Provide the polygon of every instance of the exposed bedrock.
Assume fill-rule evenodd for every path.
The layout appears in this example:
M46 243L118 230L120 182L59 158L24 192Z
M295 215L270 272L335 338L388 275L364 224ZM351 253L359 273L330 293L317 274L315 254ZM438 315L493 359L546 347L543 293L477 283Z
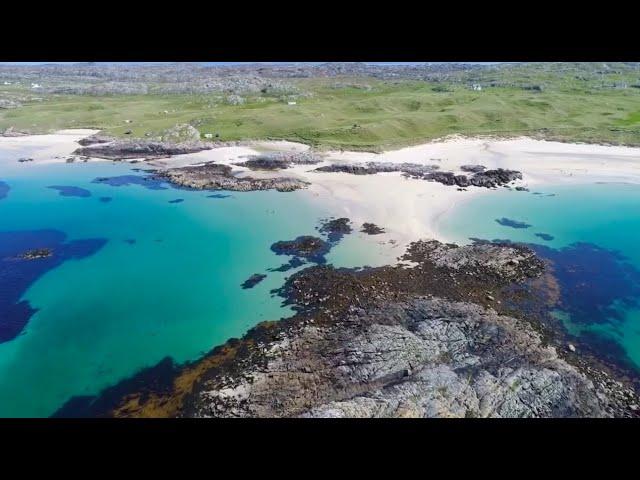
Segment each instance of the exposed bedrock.
M78 142L82 147L74 151L73 154L83 156L113 160L122 160L139 158L152 159L165 158L175 155L194 153L201 151L210 149L220 145L198 141L193 141L181 143L136 139L126 140L118 139L98 134L83 139Z
M319 155L309 152L274 152L263 154L249 156L247 160L236 164L236 165L246 167L252 170L274 170L285 169L295 165L307 165L320 163L322 159Z
M323 172L339 172L360 175L374 174L384 172L400 172L408 178L421 179L459 187L475 186L489 188L505 185L522 178L521 172L499 168L492 170L487 170L481 166L464 166L463 170L472 172L472 175L457 175L452 172L446 172L438 171L439 165L424 165L407 163L397 164L385 162L369 162L362 164L335 164L319 167L314 171Z
M195 189L218 190L248 191L259 190L268 190L273 189L284 193L307 187L308 183L300 179L288 177L257 178L245 176L241 177L234 174L230 166L212 163L208 163L203 165L169 169L157 172L156 176L167 180L174 184Z
M518 320L472 304L418 296L410 300L365 308L355 308L341 320L329 325L315 325L310 322L280 333L275 340L260 345L262 353L234 376L219 376L204 382L185 413L194 416L233 416L380 417L541 417L611 416L607 402L600 399L591 381L559 357L553 348L544 346L538 333Z
M413 175L420 176L434 171L438 169L439 165L425 165L410 163L373 162L372 162L364 163L340 163L319 167L314 171L323 172L338 172L359 175L366 175L380 173L397 172L401 172Z
M526 287L519 294L513 285L523 286L549 275L543 262L528 248L523 245L483 243L460 247L433 241L413 242L402 259L411 264L349 270L320 264L297 272L277 291L296 312L293 317L275 322L264 322L251 329L242 339L232 339L197 361L181 367L172 365L170 377L151 377L142 385L133 381L98 398L69 404L61 411L66 415L164 416L199 417L590 417L637 416L640 402L635 392L599 369L573 362L576 354L558 350L536 317L512 308L514 295L525 295L528 302L548 302ZM286 253L301 255L299 249Z
M366 223L363 223L360 231L369 235L376 235L385 233L385 230L381 227L380 227L373 223L368 222L364 222Z

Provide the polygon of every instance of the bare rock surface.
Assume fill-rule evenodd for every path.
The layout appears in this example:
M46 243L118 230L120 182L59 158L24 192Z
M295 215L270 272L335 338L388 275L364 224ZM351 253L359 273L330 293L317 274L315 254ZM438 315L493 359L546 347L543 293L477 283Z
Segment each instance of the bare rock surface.
M599 397L591 382L574 368L558 357L554 348L543 346L539 334L511 317L502 316L473 304L423 297L368 309L355 309L343 320L329 326L316 326L310 323L287 332L276 341L263 345L263 361L234 377L216 378L205 382L192 404L189 414L197 416L223 416L388 417L538 417L609 416L607 402Z
M517 171L502 169L487 170L481 166L464 166L463 170L470 172L473 175L457 175L452 172L446 172L438 171L439 166L407 163L397 164L386 162L368 162L366 163L345 163L333 164L319 167L314 171L321 172L337 172L358 175L368 175L387 172L401 172L405 177L437 182L446 185L462 187L473 186L491 188L506 185L516 180L522 179L522 173Z
M120 160L141 158L152 159L166 158L175 155L194 153L213 148L212 144L199 141L180 143L135 139L127 140L113 139L109 141L103 136L89 137L81 141L86 145L74 151L73 154L75 155L114 160Z
M534 313L548 301L536 294L531 282L549 282L545 264L527 246L485 243L459 247L434 241L413 242L401 260L412 263L361 269L335 268L329 265L318 265L296 272L276 291L297 314L284 320L259 323L240 339L231 339L195 362L182 366L169 364L145 372L85 403L87 410L65 409L60 415L216 417L638 417L640 401L636 392L594 363L568 349L566 341L555 342ZM521 294L530 308L517 308Z
M286 177L260 178L234 176L231 166L212 163L202 165L170 169L157 172L157 176L165 179L174 184L195 189L220 190L247 191L273 189L284 193L307 187L308 183L296 178Z
M252 170L277 170L289 168L294 165L308 165L320 163L322 159L320 156L311 152L274 152L257 155L252 155L245 161L237 164L237 165L246 167Z

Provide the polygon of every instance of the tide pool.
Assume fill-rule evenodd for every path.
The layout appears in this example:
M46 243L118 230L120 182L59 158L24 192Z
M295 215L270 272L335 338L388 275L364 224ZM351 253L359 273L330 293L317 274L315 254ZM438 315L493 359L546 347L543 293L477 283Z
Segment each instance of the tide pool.
M555 313L566 329L580 341L587 343L602 354L633 368L640 369L640 248L640 186L629 184L591 184L535 187L530 193L504 190L483 194L457 206L450 214L440 220L439 229L448 240L463 244L470 243L472 238L491 240L501 239L531 244L538 254L553 261L560 284L562 298L559 308Z
M56 242L52 259L34 260L52 262L43 272L39 271L19 298L31 316L16 337L0 343L0 416L50 416L71 397L95 394L170 356L178 363L193 360L232 337L238 337L258 322L291 316L292 310L281 306L282 299L270 293L292 273L268 271L288 261L270 251L271 243L304 235L317 235L318 220L335 214L312 201L307 192L221 192L193 191L145 183L129 164L102 162L39 165L4 160L0 167L3 196L0 200L0 232L8 232L7 264L8 278L0 278L0 282L11 282L16 238L43 238L43 231ZM383 252L355 232L327 255L327 261L341 267L383 264ZM254 273L267 273L267 277L251 289L243 289L240 285ZM92 248L79 255L71 247L84 244L89 241ZM94 181L98 178L134 176L120 182ZM32 240L24 249L46 246ZM71 253L63 258L55 256L67 250ZM11 157L23 155L13 151Z

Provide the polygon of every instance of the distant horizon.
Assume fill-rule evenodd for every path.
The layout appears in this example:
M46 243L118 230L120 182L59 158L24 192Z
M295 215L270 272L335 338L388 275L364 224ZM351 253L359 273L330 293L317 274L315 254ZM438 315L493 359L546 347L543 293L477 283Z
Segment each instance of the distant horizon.
M104 62L96 61L58 62L54 61L44 62L4 62L0 61L0 65L23 66L58 65L77 65L91 63L98 65L125 65L129 64L140 65L167 65L184 63L189 64L194 64L206 66L234 66L262 64L265 65L277 65L281 64L290 65L319 65L327 63L362 63L370 65L418 65L441 64L464 64L487 65L506 63L518 63L516 62L462 62L458 61L444 62L431 62L427 61L421 62L389 62L345 61L328 61L319 62L298 62L294 61L268 62L193 62L189 61L163 62Z

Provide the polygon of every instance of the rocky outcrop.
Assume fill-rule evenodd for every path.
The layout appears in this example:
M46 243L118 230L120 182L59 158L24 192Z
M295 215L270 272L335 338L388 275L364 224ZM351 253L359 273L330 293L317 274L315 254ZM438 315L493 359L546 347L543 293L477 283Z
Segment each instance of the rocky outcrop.
M105 135L97 133L81 139L77 143L82 146L90 146L92 145L108 143L116 141L116 138Z
M461 165L460 170L467 172L474 173L478 173L482 172L486 170L486 167L482 165L476 165Z
M367 162L365 163L340 163L319 167L314 171L321 172L330 172L347 173L357 175L367 175L380 173L401 172L413 176L421 176L432 172L438 169L439 165L425 165L409 163L373 162Z
M447 185L454 185L459 187L478 186L476 187L494 188L505 185L522 178L521 172L511 170L499 169L489 170L476 173L471 176L463 175L457 175L451 172L435 172L426 174L421 176L411 175L411 178L421 178L429 181L433 181Z
M331 250L331 245L327 242L319 238L307 235L298 237L293 240L281 241L276 242L271 246L271 250L278 255L283 255L292 256L295 258L303 258L316 263L325 263L324 256Z
M82 140L88 145L75 150L72 154L76 155L113 160L121 160L142 158L149 159L154 159L165 158L175 155L194 153L213 148L213 145L201 141L175 144L177 143L134 139L130 140L121 140L117 139L107 142L105 137L87 137L91 140L86 139Z
M284 193L307 187L308 183L296 178L286 177L259 178L234 176L231 166L212 163L202 165L170 169L157 172L156 176L177 185L195 189L218 190L248 191L259 190L276 190Z
M233 376L222 376L205 381L186 412L189 416L255 417L292 416L315 417L572 417L576 416L599 417L612 415L606 402L600 398L590 380L560 358L554 349L543 345L540 335L514 318L502 316L473 304L421 297L366 309L354 308L344 319L329 326L319 325L310 322L280 334L276 340L259 345L263 352L260 363L252 362Z
M373 223L368 222L364 222L366 223L363 223L360 231L369 235L373 235L382 234L386 231L382 228Z
M308 165L320 163L323 159L319 156L310 152L276 152L250 156L249 159L235 165L246 167L252 170L276 170L289 168L294 165Z
M539 280L546 271L543 262L525 245L482 243L461 247L433 241L413 242L399 265L360 269L339 269L321 264L294 273L277 292L297 312L293 317L275 322L265 322L251 329L242 339L232 339L194 363L179 367L170 364L170 371L157 380L151 370L144 372L146 389L137 381L109 390L102 397L85 402L87 410L78 413L71 403L62 410L65 415L220 417L611 417L638 416L639 399L635 392L600 369L573 361L577 353L566 348L566 342L552 343L542 326L513 307L518 291L513 286ZM286 254L302 255L299 249Z
M359 175L366 175L384 172L400 172L408 178L428 180L448 185L462 187L475 186L479 187L492 188L505 185L522 178L521 172L499 168L494 170L486 170L481 166L464 166L467 170L475 172L472 176L462 175L457 175L452 172L444 172L438 171L439 165L426 165L406 163L398 164L383 162L369 162L361 164L334 164L317 168L316 172L338 172Z
M48 248L41 248L29 250L21 254L19 257L24 260L34 260L38 259L51 257L53 255L53 251Z
M192 395L187 398L181 415L211 417L602 417L633 415L632 404L638 400L613 394L563 358L530 323L499 311L502 307L501 286L539 275L544 265L525 247L486 244L458 247L437 242L415 242L403 259L418 262L414 268L386 267L360 272L318 266L295 274L281 291L299 312L299 318L254 329L247 336L255 347L233 360L233 367L216 369L196 385Z

